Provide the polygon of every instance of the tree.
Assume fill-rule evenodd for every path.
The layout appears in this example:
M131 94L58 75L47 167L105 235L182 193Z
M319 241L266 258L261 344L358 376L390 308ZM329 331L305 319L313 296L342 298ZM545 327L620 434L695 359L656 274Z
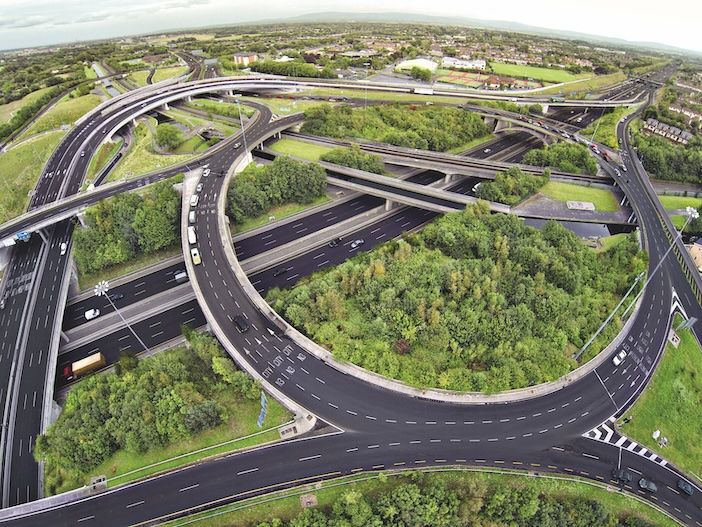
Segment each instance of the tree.
M181 144L183 140L181 131L175 126L170 124L165 123L157 126L156 131L156 143L161 147L167 150L174 150L177 146Z
M384 163L379 155L363 153L358 145L353 145L348 148L337 148L323 154L320 159L324 161L377 174L383 174L385 171Z

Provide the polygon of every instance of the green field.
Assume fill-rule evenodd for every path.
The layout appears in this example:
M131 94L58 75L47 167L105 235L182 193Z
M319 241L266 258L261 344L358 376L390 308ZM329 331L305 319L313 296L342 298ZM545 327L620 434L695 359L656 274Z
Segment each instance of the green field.
M172 119L192 129L200 127L210 127L218 130L228 136L229 136L236 132L238 128L220 121L212 120L197 116L182 110L173 108L163 113Z
M388 472L380 474L363 474L338 479L316 485L306 485L271 496L264 496L210 510L167 523L169 527L191 526L196 527L249 527L276 518L289 521L302 512L300 496L304 494L314 494L317 499L317 509L328 510L349 491L354 491L372 501L402 484L413 481L410 474ZM453 470L427 471L423 474L425 484L439 483L453 489L472 486L480 483L498 487L531 488L544 495L567 499L579 499L599 502L608 511L622 517L634 516L648 521L657 527L679 527L678 523L652 507L626 494L619 493L573 478L562 477L556 478L523 477L524 473L517 475L482 471Z
M20 99L6 104L0 105L0 122L6 122L10 120L16 111L26 105L33 103L52 88L42 88L31 93Z
M665 353L648 386L640 398L625 415L633 417L631 421L621 427L623 433L657 454L700 479L702 474L702 422L700 418L699 409L702 402L702 371L701 350L693 334L688 329L679 333L681 343L677 349L668 343ZM654 430L660 430L662 437L668 437L669 443L668 447L660 448L652 437ZM678 326L682 319L677 315L673 327Z
M116 140L118 141L101 144L95 155L91 158L86 177L87 181L91 181L95 176L119 150L123 143L122 139Z
M136 127L134 135L134 140L128 151L108 177L106 181L114 181L138 176L153 171L184 162L192 158L193 154L179 154L163 155L154 153L153 148L153 136L150 126L143 122ZM156 120L153 118L148 118L150 125L155 127Z
M97 74L93 68L89 66L84 66L84 71L86 79L97 79Z
M178 66L174 67L161 68L157 69L153 77L152 82L154 84L167 79L181 75L186 72L189 68L182 66Z
M628 234L624 233L619 233L621 234L617 234L601 238L599 239L601 246L599 250L598 248L598 252L606 251L614 247L620 243L625 240Z
M245 97L242 97L242 100L248 100L254 102L258 102L267 105L273 113L280 115L288 115L304 111L308 107L326 103L320 101L308 100L295 100L280 98Z
M143 87L147 85L147 78L149 74L149 70L141 70L139 71L134 71L128 75L127 79L135 84L140 87Z
M637 107L634 106L630 107L617 107L612 112L606 113L580 132L581 136L586 138L606 145L614 149L618 149L618 139L616 133L617 125L621 119L635 111Z
M692 207L696 209L702 206L702 198L698 198L685 196L673 196L659 195L659 199L666 210L675 210L684 209L687 207Z
M573 82L563 86L556 86L540 91L541 94L565 94L570 95L581 94L583 95L607 88L608 88L624 81L628 77L622 72L605 75L598 75L591 78Z
M221 115L233 118L238 120L239 116L236 104L222 101L220 102L204 99L194 99L191 101L186 103L187 106L207 112L216 115ZM241 105L241 109L244 116L251 116L256 111L249 106Z
M58 129L63 125L72 126L77 120L100 104L101 100L99 96L91 94L75 98L64 98L35 121L19 138L25 138L34 134L49 130Z
M579 201L592 202L597 210L601 212L616 212L619 208L618 203L614 195L608 190L565 183L550 181L545 186L540 189L540 193L553 199L561 201Z
M559 83L572 81L591 77L593 74L588 73L584 74L573 74L564 69L554 69L524 65L520 65L494 62L490 62L490 67L495 74L509 76L513 77L528 78L554 83Z
M305 141L286 138L282 138L270 145L271 150L281 154L294 156L311 161L318 161L322 155L333 150L333 148L315 144Z
M277 220L281 220L297 213L323 204L332 200L326 194L307 204L289 203L274 207L264 214L253 218L247 218L242 224L236 224L232 223L232 233L242 233L269 223L269 217L273 217Z
M56 131L30 140L0 155L0 180L2 184L2 192L0 192L0 223L3 223L23 213L26 209L29 202L28 192L34 188L39 178L43 167L64 135L64 132Z
M683 215L671 215L670 217L672 222L676 229L681 230L684 225L687 219L687 216Z

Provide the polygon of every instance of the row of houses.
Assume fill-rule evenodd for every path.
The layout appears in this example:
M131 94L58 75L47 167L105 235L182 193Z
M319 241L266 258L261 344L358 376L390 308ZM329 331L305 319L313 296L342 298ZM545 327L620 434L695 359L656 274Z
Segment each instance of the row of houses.
M692 110L680 106L670 105L669 110L676 113L680 113L688 117L688 125L694 119L702 120L702 114L696 112Z
M677 127L662 123L655 119L649 118L644 124L644 129L650 132L666 138L673 142L676 142L685 145L693 138L692 134L686 131L681 130Z

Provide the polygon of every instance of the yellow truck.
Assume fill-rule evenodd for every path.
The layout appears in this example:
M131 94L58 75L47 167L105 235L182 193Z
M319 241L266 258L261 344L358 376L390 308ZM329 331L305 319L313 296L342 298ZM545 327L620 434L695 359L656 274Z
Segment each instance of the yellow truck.
M74 380L81 376L106 366L106 359L102 353L96 353L74 362L63 367L63 376L66 381Z

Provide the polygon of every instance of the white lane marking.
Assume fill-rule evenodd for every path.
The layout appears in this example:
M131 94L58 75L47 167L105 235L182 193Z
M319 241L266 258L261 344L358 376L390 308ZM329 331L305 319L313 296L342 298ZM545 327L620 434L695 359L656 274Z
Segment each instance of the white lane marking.
M245 470L238 472L237 471L237 475L242 475L258 471L260 469L258 468L253 468L251 469Z
M317 459L321 457L321 455L313 455L315 456L310 456L301 458L300 457L298 461L301 462L310 460Z
M179 489L179 492L182 492L194 489L195 488L199 487L199 484L195 484L193 485Z
M135 502L126 506L126 508L131 508L142 504L146 502L144 500L140 500L142 501Z

